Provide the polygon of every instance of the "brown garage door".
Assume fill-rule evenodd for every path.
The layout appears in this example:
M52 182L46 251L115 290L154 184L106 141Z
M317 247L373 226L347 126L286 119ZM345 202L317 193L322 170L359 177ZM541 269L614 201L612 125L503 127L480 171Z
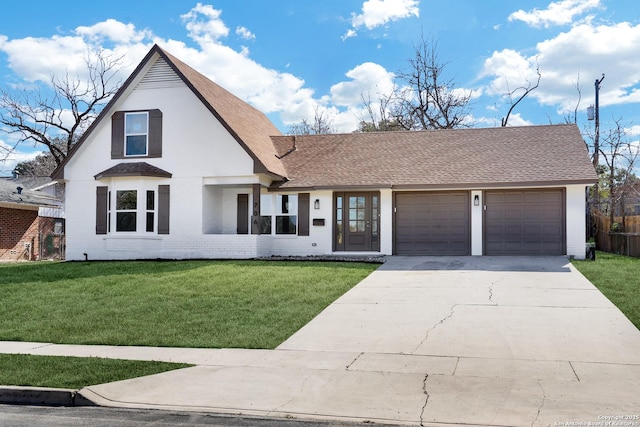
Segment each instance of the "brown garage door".
M470 247L469 192L399 192L394 194L395 203L394 230L394 253L400 255L470 255Z
M485 192L485 202L486 208L484 213L485 235L485 255L563 255L565 251L564 238L565 234L564 193L562 189L542 189L540 190L491 191Z

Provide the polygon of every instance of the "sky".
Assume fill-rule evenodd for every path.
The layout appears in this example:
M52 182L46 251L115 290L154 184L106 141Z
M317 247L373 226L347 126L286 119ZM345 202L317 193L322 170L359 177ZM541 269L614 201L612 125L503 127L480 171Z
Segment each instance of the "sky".
M541 72L540 85L515 108L508 121L511 126L563 123L577 108L577 124L586 137L593 133L594 123L587 120L587 107L595 102L595 80L605 76L600 89L601 130L621 120L631 137L640 138L640 11L636 0L521 0L517 2L497 0L211 0L204 2L180 0L113 0L105 2L30 0L28 8L21 2L3 2L0 8L0 88L8 91L47 87L52 76L85 75L85 54L95 46L123 59L120 81L125 79L155 43L236 95L263 111L283 133L303 119L312 119L317 112L329 120L334 132L353 132L368 115L362 101L363 96L374 102L398 84L397 74L406 70L421 39L434 40L439 61L445 65L444 75L455 84L455 89L472 96L467 124L476 127L498 126L512 104L506 93L537 81L536 68ZM9 174L17 162L31 158L44 149L24 142L0 166L0 176ZM0 147L12 147L16 137L0 131Z

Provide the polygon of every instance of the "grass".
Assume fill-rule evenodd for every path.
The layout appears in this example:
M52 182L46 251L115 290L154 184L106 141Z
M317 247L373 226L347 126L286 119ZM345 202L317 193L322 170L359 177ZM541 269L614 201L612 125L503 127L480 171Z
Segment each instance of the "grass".
M237 261L191 261L159 262L96 262L0 264L0 300L3 306L0 321L0 340L49 342L53 343L198 347L274 348L310 320L324 308L374 270L378 265L357 263ZM79 389L86 386L148 375L189 366L169 363L88 358L0 354L0 384Z
M42 356L7 354L0 354L0 380L0 384L16 386L28 386L79 389L88 386L122 380L140 376L150 375L176 369L187 367L192 365L172 363L122 360L114 359Z
M602 252L596 252L596 261L584 261L572 260L573 265L588 279L610 300L615 304L636 327L640 330L640 258L636 258Z
M377 268L375 264L324 262L259 261L151 261L125 262L84 262L0 264L0 299L3 313L0 317L0 340L85 344L164 346L216 348L274 348L305 324L337 298Z

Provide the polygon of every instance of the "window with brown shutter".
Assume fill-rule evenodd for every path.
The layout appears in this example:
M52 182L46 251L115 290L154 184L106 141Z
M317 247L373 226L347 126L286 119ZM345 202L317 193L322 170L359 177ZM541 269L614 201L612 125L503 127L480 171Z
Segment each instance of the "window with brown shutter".
M158 158L162 156L162 112L156 108L151 110L131 111L121 111L115 112L112 116L112 128L111 159L122 159L126 157ZM134 129L134 122L144 120L146 126L140 126L141 129ZM134 147L133 143L139 143ZM144 137L144 144L141 142ZM126 121L129 116L129 122Z

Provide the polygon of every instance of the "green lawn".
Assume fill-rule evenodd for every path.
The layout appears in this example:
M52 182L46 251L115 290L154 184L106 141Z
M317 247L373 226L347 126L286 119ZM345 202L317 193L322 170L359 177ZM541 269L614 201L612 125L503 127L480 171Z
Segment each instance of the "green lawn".
M333 301L377 268L377 264L326 262L261 261L141 261L137 262L81 262L0 264L0 300L3 306L0 321L0 340L87 344L162 346L217 348L274 348L305 324Z
M80 389L86 386L105 383L158 373L190 366L185 364L93 358L61 357L25 355L0 354L0 385L27 386Z
M640 258L636 258L601 252L596 252L596 261L572 261L573 265L625 314L636 327L640 329Z

